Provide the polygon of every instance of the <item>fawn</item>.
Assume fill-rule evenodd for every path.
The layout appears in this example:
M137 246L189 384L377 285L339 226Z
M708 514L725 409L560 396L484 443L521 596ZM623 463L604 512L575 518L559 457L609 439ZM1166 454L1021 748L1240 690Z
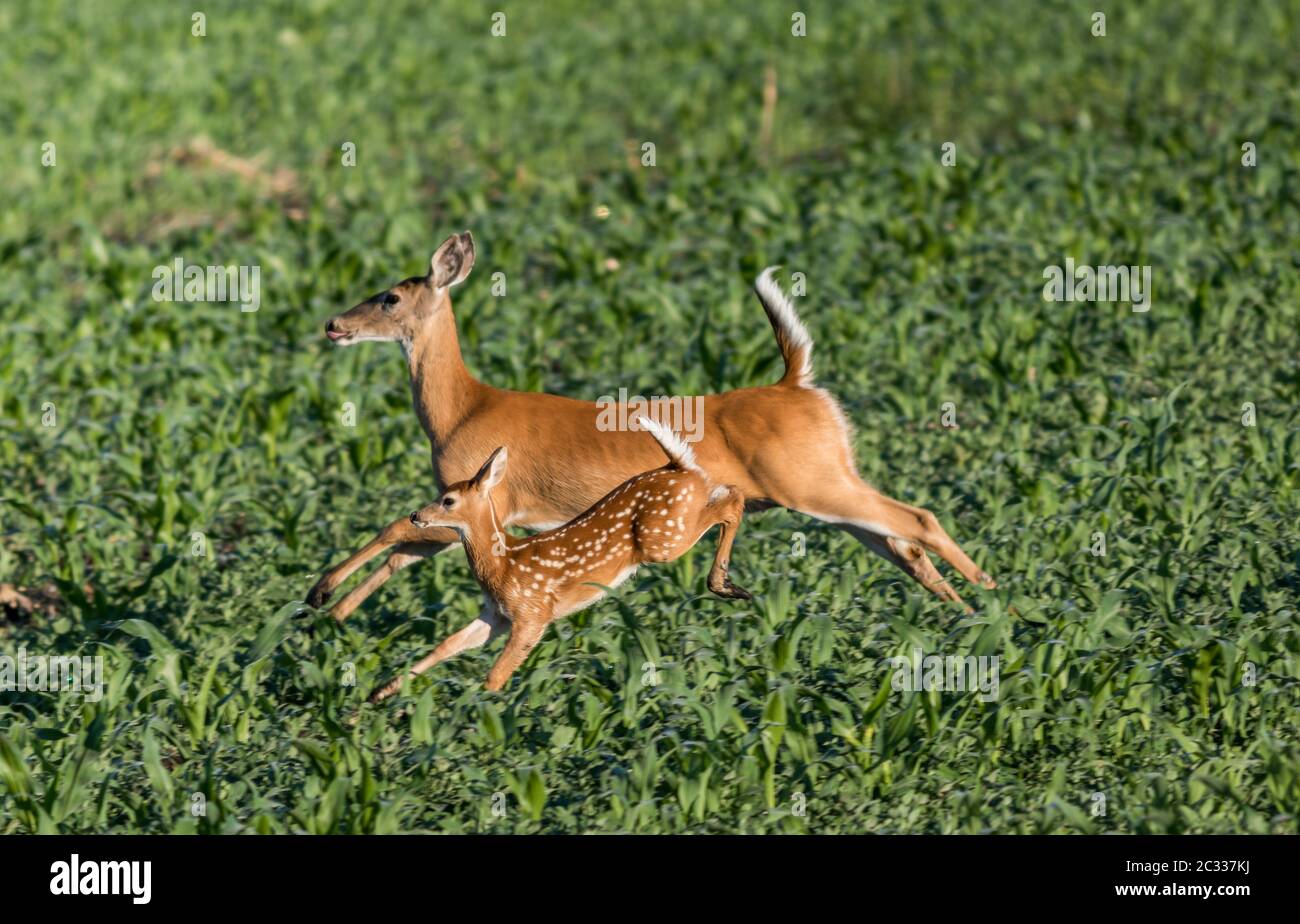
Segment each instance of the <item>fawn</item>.
M538 643L549 623L590 605L633 575L642 563L672 562L692 548L714 524L722 527L707 584L711 592L728 599L751 599L750 594L730 581L728 557L743 514L744 496L731 485L716 485L696 463L691 448L668 429L643 417L639 422L658 442L669 459L665 466L630 478L568 524L518 540L503 534L494 508L493 491L503 483L508 461L507 448L497 447L473 478L450 486L437 501L412 514L409 521L418 529L441 528L454 530L460 537L475 576L485 595L483 611L473 623L449 637L404 675L400 675L370 695L374 704L400 690L405 676L415 676L462 651L483 645L510 624L510 639L489 673L485 689L498 691Z
M443 486L469 478L492 447L507 445L513 459L509 476L494 496L501 524L543 529L564 523L622 482L657 465L661 455L652 438L639 430L602 430L598 404L542 393L523 393L494 388L473 378L462 360L449 291L468 277L477 255L469 232L449 237L432 256L428 275L408 278L327 322L326 335L339 347L365 341L398 341L405 354L416 413L429 440L437 485ZM702 439L693 447L700 464L719 482L734 485L744 497L747 511L783 506L838 526L943 599L962 602L925 553L939 554L969 581L990 588L997 586L948 535L932 512L890 498L862 481L855 470L849 424L833 397L813 384L811 339L791 302L774 282L771 267L760 274L754 289L773 329L786 371L775 384L704 396ZM306 597L309 605L321 607L341 583L376 555L392 549L385 562L330 610L340 622L397 571L461 542L451 528L419 529L404 516L386 525L374 539L321 577Z

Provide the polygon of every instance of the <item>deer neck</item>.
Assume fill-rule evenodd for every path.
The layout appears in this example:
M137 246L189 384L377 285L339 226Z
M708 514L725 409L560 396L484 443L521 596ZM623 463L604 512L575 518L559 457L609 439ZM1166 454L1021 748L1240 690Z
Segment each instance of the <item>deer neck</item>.
M464 364L459 344L454 315L449 298L410 340L401 343L408 362L414 408L430 442L436 452L447 434L468 415L485 386L473 378Z

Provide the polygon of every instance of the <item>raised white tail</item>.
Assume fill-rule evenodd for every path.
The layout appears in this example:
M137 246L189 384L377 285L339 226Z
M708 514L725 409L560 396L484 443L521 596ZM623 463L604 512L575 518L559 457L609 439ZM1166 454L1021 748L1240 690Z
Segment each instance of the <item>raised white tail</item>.
M755 281L755 291L773 328L786 368L781 384L808 387L813 386L812 350L813 342L791 301L772 277L777 267L767 267Z
M659 422L643 415L636 418L636 422L640 428L650 433L660 445L672 464L680 470L694 472L709 482L708 475L697 465L692 448L673 431Z

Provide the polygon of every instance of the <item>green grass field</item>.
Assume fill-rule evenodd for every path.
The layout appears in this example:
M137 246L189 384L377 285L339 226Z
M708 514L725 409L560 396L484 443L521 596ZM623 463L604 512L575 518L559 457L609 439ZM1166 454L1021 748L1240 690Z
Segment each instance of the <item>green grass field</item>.
M103 656L107 678L101 701L67 693L0 692L0 832L1295 832L1300 826L1300 529L1300 129L1300 2L1233 8L1207 3L1109 4L1105 36L1092 35L1093 2L647 3L222 2L206 7L206 36L172 3L16 1L0 8L0 117L6 149L0 228L0 580L29 599L0 608L0 654ZM468 227L478 240L478 266L454 297L466 363L489 384L591 399L617 392L688 395L775 381L782 363L750 283L770 263L807 277L799 308L817 344L818 379L843 401L863 476L892 496L928 507L1001 586L991 593L960 585L976 614L937 601L843 533L781 510L745 519L732 570L756 601L727 604L704 590L710 541L673 565L644 569L614 597L560 624L501 694L481 691L499 642L439 667L379 709L362 705L368 691L478 612L478 590L458 550L397 575L342 626L298 604L322 570L437 493L397 346L329 348L325 319L426 265L442 238ZM261 307L153 300L153 268L175 261L260 266ZM1152 306L1043 300L1043 269L1065 261L1152 267ZM1000 658L1000 695L892 690L889 657L924 652ZM791 35L793 10L806 12L807 36Z

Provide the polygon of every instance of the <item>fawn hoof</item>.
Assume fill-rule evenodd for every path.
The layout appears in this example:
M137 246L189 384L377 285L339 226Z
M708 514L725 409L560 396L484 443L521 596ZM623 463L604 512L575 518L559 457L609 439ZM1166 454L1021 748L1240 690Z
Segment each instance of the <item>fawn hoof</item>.
M377 705L397 692L402 686L400 679L394 680L372 692L368 698L369 705Z
M721 586L710 586L711 592L720 597L727 599L752 600L752 594L745 589L735 584L728 578L722 582Z
M311 588L306 597L306 603L313 608L319 609L329 600L332 595L332 591L324 587L324 579Z
M981 571L977 578L979 584L986 589L996 589L998 585L994 579L988 574L985 572Z

